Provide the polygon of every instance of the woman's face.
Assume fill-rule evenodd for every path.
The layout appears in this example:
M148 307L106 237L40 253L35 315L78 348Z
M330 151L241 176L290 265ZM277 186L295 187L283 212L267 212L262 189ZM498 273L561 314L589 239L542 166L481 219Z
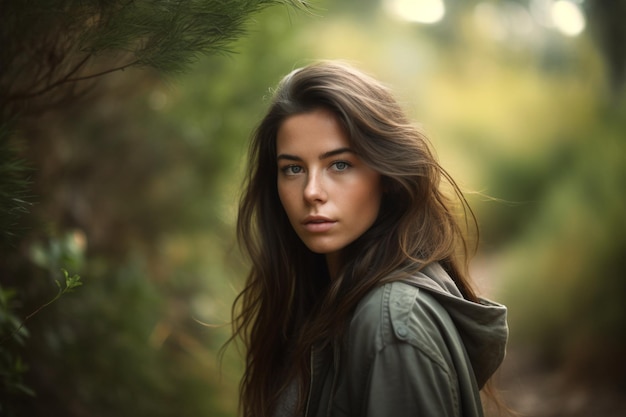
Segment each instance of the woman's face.
M279 128L276 138L278 175L277 184L279 197L294 230L307 247L313 252L327 255L328 262L340 260L340 251L359 237L373 224L378 215L382 193L380 174L364 163L352 149L349 139L336 116L326 109L318 109L313 111L288 117Z

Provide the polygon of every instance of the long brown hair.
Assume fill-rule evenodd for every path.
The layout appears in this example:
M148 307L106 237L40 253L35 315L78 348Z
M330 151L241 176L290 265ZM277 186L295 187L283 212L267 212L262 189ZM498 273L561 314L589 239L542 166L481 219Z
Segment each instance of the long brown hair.
M237 298L233 307L233 338L240 338L246 347L246 368L241 383L240 403L244 417L271 416L281 393L291 380L298 381L300 410L304 404L308 379L308 354L314 344L328 343L339 335L351 312L367 292L383 283L398 279L432 262L440 262L453 279L465 297L475 301L476 297L469 283L467 271L468 246L464 237L466 226L476 226L476 221L457 185L437 162L423 133L411 123L388 89L378 81L348 65L336 62L318 62L292 72L280 82L273 96L269 109L252 136L244 191L240 201L237 228L240 245L249 256L252 266L244 289ZM338 277L330 280L324 256L311 252L300 240L290 225L277 193L276 135L281 124L288 117L321 108L333 111L350 138L351 146L363 161L381 174L384 192L378 218L369 230L346 248L344 254L345 263Z

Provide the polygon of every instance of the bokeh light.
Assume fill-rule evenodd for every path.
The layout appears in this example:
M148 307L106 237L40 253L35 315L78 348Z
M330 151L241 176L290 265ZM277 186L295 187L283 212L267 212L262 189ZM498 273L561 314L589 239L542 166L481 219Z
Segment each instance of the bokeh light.
M445 16L445 7L442 0L385 0L384 3L385 9L393 15L401 19L411 22L430 24L439 22Z
M584 14L578 5L568 0L560 0L552 3L551 12L553 21L556 28L564 34L570 36L577 36L585 29L586 21Z

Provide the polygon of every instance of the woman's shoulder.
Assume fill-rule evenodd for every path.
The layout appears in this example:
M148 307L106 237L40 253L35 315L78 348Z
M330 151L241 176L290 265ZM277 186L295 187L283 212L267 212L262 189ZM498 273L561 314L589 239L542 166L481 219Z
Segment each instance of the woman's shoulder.
M350 338L362 346L369 346L369 350L376 351L382 350L386 345L394 343L408 343L430 355L437 354L451 334L456 336L456 329L448 313L428 291L401 281L395 281L378 287L369 292L359 303L350 322Z

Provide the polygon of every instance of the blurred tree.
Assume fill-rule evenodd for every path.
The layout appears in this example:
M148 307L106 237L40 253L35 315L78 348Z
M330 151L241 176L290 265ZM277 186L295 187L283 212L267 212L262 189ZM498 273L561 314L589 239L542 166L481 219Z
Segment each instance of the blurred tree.
M150 67L165 75L180 73L201 54L226 52L229 43L244 32L244 24L249 15L273 4L286 3L305 5L301 0L242 0L225 2L212 0L182 0L98 1L52 0L30 3L17 0L3 0L0 4L2 13L0 61L0 114L2 167L12 171L0 184L0 198L15 192L15 200L3 200L4 214L12 218L26 207L21 195L25 192L24 183L14 178L23 166L6 145L13 120L17 117L31 116L75 100L89 92L97 78L102 75L132 67ZM8 220L2 230L3 235L11 235L13 220Z
M171 354L181 347L146 350L146 342L157 348L162 345L159 317L169 314L166 306L171 301L156 282L167 273L167 262L159 262L160 236L177 222L171 215L190 202L185 188L176 195L162 194L176 189L170 185L189 175L183 168L186 148L176 143L178 134L165 126L147 122L148 104L138 105L136 94L158 83L159 76L172 77L184 71L202 55L228 52L229 44L243 34L250 15L274 4L305 6L304 0L242 0L225 2L212 0L161 0L114 1L50 0L35 2L1 0L0 7L2 14L0 60L0 282L3 296L2 335L16 327L18 312L30 311L48 297L50 279L57 267L71 264L88 270L88 280L95 290L85 293L86 300L71 300L63 305L74 315L52 307L43 321L35 320L30 327L32 342L26 345L27 365L19 358L26 332L21 330L17 344L0 344L2 386L9 386L10 395L1 396L0 415L47 415L50 409L65 415L93 414L97 409L100 415L172 415L172 410L158 406L153 397L174 398L184 385L199 399L202 393L178 372L176 362L168 367L161 365L163 351ZM177 408L177 415L218 415L211 401L193 402ZM30 363L28 381L39 395L36 401L25 397L21 376ZM141 310L143 314L125 314L116 307L119 302ZM141 73L126 70L123 78L111 76L130 67L150 69ZM71 378L93 367L94 379ZM132 127L143 119L143 126L163 129L157 132ZM130 380L120 382L120 369ZM60 384L63 369L70 372ZM35 209L27 216L33 202Z
M56 105L66 100L73 100L87 91L89 84L85 82L105 74L133 67L150 67L164 74L181 73L201 54L226 52L229 43L243 33L244 23L250 14L270 5L280 3L304 4L296 0L239 0L226 2L213 0L141 0L133 1L119 0L105 1L50 0L32 3L15 0L4 0L0 6L3 14L0 36L3 46L0 56L1 67L0 72L1 109L3 113L27 110L31 112Z
M626 16L626 0L588 0L585 4L589 16L590 24L590 30L604 54L609 68L609 75L612 86L611 90L615 97L619 97L623 94L626 81L626 42L626 27L624 24L624 16Z

